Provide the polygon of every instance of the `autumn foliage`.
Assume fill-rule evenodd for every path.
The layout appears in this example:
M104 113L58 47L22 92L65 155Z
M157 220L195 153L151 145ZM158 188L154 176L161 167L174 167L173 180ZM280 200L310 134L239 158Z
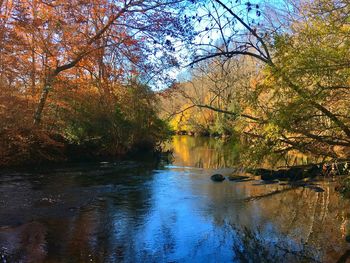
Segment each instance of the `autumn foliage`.
M176 129L206 130L210 133L231 133L243 138L249 162L259 162L268 155L274 155L278 158L293 150L318 156L322 159L327 158L337 159L350 159L350 113L349 108L350 92L350 38L349 1L341 0L285 1L273 3L269 1L230 1L213 0L209 1L196 1L199 11L194 18L194 24L200 29L196 42L192 65L194 69L191 77L176 93L173 110L165 103L166 111ZM243 64L247 59L251 60L250 66ZM199 75L197 67L201 70Z
M162 139L167 126L158 119L153 93L147 85L141 84L146 77L167 65L159 65L159 61L171 61L167 36L185 30L177 15L181 10L180 4L175 1L77 1L0 1L0 165L8 165L66 159L69 149L83 147L90 156L119 155L142 145L152 148ZM156 51L158 58L168 58L161 60L153 59Z

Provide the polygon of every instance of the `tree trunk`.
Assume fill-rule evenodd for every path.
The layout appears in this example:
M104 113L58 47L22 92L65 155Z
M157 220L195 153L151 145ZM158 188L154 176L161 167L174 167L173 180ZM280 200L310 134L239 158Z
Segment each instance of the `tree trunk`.
M40 124L42 118L42 114L49 92L52 87L52 83L54 76L50 76L45 82L41 94L37 108L35 112L34 119L34 125L37 126Z

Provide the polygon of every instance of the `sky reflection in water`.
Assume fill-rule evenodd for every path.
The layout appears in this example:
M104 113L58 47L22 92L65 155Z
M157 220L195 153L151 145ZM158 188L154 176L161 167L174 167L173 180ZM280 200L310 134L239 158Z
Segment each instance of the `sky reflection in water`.
M213 183L208 176L217 171L228 176L237 157L230 147L212 139L176 137L173 143L174 157L173 164L130 163L91 165L85 164L28 174L3 172L0 178L0 246L3 261L44 262L238 262L247 259L253 262L262 261L290 262L311 261L334 262L350 249L344 239L348 231L349 202L342 199L334 190L334 183L327 181L316 182L325 192L316 192L306 188L289 189L288 186L278 184L266 185L258 181ZM276 195L263 196L277 190L282 191Z

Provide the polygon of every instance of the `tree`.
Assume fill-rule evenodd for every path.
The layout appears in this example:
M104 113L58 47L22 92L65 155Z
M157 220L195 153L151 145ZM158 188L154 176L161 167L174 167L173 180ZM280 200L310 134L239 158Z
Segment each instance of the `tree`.
M337 151L337 147L350 147L350 130L349 113L346 105L349 93L349 35L349 21L346 15L349 9L348 1L316 1L310 5L298 5L299 16L303 19L289 20L290 27L283 30L276 28L266 28L263 24L263 7L259 4L247 2L242 6L239 1L227 3L219 0L204 1L199 4L204 12L199 12L197 23L201 23L203 29L199 34L202 42L194 44L197 48L192 64L216 57L222 57L229 59L237 55L249 56L257 59L265 68L263 80L254 89L260 92L255 98L255 106L259 102L264 102L265 106L256 109L254 117L260 120L254 132L250 133L252 138L258 138L265 141L265 146L270 149L280 150L297 149L335 157L342 156Z
M84 2L78 1L62 1L48 2L44 1L22 2L2 2L2 9L7 22L1 24L9 38L4 42L13 43L18 46L17 50L23 62L22 67L30 61L29 76L33 87L40 84L40 98L34 114L34 123L39 124L42 118L42 113L49 93L62 74L72 75L72 68L81 67L96 54L100 54L100 62L105 63L108 57L113 57L113 67L117 67L119 73L132 70L141 72L143 66L149 73L153 66L144 56L152 55L151 45L155 42L159 43L158 49L161 54L160 46L170 46L166 41L168 36L174 37L178 31L184 32L186 25L180 22L176 15L182 9L180 0L159 1L155 0L144 0L142 1L116 1L112 2L106 1L88 1ZM162 55L170 55L171 54L164 51ZM7 47L11 50L14 51L12 47Z
M246 108L249 97L249 89L254 76L256 78L258 68L252 59L234 58L228 61L218 57L202 63L198 63L191 72L191 80L181 83L165 92L171 92L171 99L167 95L163 103L164 110L168 113L166 117L171 118L176 130L180 130L182 126L187 125L187 127L182 129L198 133L209 134L231 134L236 130L234 124L237 117L241 115L256 121L254 117L247 114ZM169 103L172 99L173 103Z
M154 146L162 136L166 137L166 125L156 117L156 104L143 104L142 98L130 95L134 91L146 96L147 85L142 88L138 88L146 83L152 84L148 79L150 75L154 84L168 69L176 65L173 42L191 38L190 26L177 15L185 8L183 0L92 1L0 1L0 135L1 141L0 154L5 161L0 164L17 163L49 159L53 160L58 159L56 153L65 159L65 146L83 147L85 141L93 141L94 137L98 138L96 146L102 154L105 150L111 155L131 150L137 141L142 144L142 138L134 133L130 132L130 122L139 131L149 128L150 136L143 136ZM137 126L132 118L136 115L136 109L127 109L123 103L132 104L133 98L144 111L144 118L139 117ZM105 134L101 130L107 126L111 134ZM122 141L126 135L132 135L134 139ZM105 142L111 142L110 147L105 148ZM153 97L153 92L149 91L149 97ZM137 85L130 84L137 80ZM73 116L80 119L71 120ZM83 102L82 98L89 100Z

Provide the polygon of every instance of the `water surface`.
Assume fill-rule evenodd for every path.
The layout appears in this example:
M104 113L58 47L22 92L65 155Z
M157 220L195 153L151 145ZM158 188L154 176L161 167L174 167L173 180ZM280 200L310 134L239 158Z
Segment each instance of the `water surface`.
M284 183L266 184L255 178L247 181L214 183L208 178L214 173L230 174L237 171L233 169L238 157L233 144L212 139L181 136L173 140L174 158L169 162L125 162L66 165L62 167L32 171L2 171L0 177L0 262L265 262L335 262L340 259L345 263L350 248L345 239L349 231L350 203L339 196L334 190L336 182L330 179L314 181L314 187L292 187Z

